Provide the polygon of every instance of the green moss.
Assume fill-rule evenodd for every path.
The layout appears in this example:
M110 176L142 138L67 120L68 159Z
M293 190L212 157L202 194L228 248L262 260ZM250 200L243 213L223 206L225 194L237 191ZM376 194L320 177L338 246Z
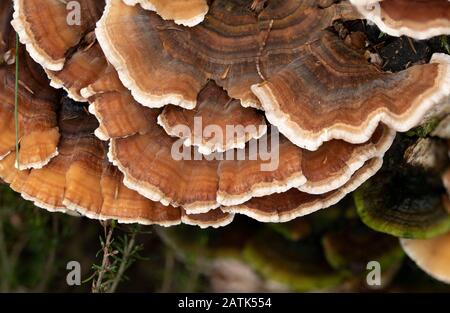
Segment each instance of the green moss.
M407 136L413 137L418 136L416 137L424 138L426 137L439 125L440 119L436 118L432 118L432 119L424 124L417 127L407 132Z
M445 49L446 50L449 55L450 53L450 45L448 41L448 37L444 35L442 36L440 36L441 47Z

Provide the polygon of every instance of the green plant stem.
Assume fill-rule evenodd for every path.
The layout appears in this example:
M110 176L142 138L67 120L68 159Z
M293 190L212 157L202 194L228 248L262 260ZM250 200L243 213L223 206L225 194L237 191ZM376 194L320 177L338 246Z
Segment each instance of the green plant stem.
M129 264L129 260L135 245L136 233L137 232L133 232L130 240L126 246L123 252L123 254L121 260L119 269L108 292L110 293L114 293L116 291L119 284Z
M19 81L19 36L16 32L16 41L15 62L15 100L14 98L15 104L15 138L16 160L17 169L18 168L20 168L19 157L19 111L18 109Z

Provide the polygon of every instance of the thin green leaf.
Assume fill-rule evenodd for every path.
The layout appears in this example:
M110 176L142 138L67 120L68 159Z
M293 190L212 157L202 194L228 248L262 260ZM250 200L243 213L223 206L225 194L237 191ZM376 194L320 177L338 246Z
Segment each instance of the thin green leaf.
M15 62L15 115L15 140L16 158L16 162L17 168L20 168L19 159L19 114L18 105L19 105L18 101L19 97L18 98L19 92L19 36L16 32L16 41Z

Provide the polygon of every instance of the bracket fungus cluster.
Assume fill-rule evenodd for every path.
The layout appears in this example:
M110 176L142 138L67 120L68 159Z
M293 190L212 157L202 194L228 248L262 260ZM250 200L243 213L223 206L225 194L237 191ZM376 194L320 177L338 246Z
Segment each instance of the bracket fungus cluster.
M442 177L443 185L446 191L444 195L441 195L441 204L442 209L435 210L434 219L439 222L437 227L434 227L436 234L427 238L412 236L403 236L406 237L399 240L404 250L409 257L416 262L419 267L420 267L431 276L439 280L450 284L450 268L448 265L450 261L450 170L449 168L443 172ZM444 132L443 128L448 128L448 118L450 115L447 115L442 121L433 134L448 141L447 136L448 132Z
M269 0L256 8L252 0L176 1L141 0L81 0L72 13L63 1L47 0L2 2L0 10L0 52L6 61L0 64L0 177L25 198L50 211L74 212L96 219L116 219L120 222L165 225L188 224L217 227L229 224L237 213L265 222L286 222L333 205L355 190L381 168L384 155L391 145L397 132L404 132L419 124L427 113L447 99L450 93L450 56L436 53L427 64L415 65L397 73L385 72L368 62L361 52L348 45L330 28L335 21L359 19L361 15L376 20L362 11L363 1L331 1L326 5L317 0ZM416 29L416 38L448 32L448 2L444 0L434 0L421 19L429 18L430 24L410 20L413 11L424 7L423 1L408 1L409 10L402 10L406 1L385 0L380 3L385 24L391 22L400 29ZM14 32L9 23L13 11L12 25L22 44L16 52ZM19 67L18 86L15 91L15 63ZM17 126L14 117L15 105L19 108ZM13 100L18 90L18 104ZM20 135L15 137L15 125Z

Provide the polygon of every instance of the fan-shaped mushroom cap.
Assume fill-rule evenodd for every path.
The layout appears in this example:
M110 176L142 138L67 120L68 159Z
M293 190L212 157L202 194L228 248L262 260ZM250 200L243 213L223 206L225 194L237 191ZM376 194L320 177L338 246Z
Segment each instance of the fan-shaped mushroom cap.
M224 90L217 86L214 82L210 82L206 86L200 93L197 102L198 104L195 110L187 110L172 106L165 107L163 111L158 117L158 124L162 126L170 136L181 137L185 139L184 143L187 147L193 145L198 147L200 153L205 154L210 154L214 152L223 152L230 149L238 148L243 149L248 141L252 139L257 139L263 136L267 130L264 115L254 109L248 108L243 108L238 100L231 99Z
M200 153L210 154L216 150L223 151L238 147L242 148L249 139L261 137L265 133L267 128L265 123L264 116L254 110L242 108L236 101L228 97L221 88L210 82L200 94L199 106L196 110L188 111L169 106L158 116L158 122L171 136L179 136L178 130L190 130L183 133L187 147L191 143L200 146ZM117 137L126 137L138 133L146 133L150 131L153 122L151 110L143 107L134 100L128 90L123 87L114 68L108 67L94 83L81 90L81 94L90 100L91 105L89 109L97 118L101 124L96 133L98 137L104 140ZM208 130L216 131L218 127L221 131L220 134L207 134ZM227 127L237 130L227 136Z
M358 9L363 16L374 23L384 32L394 36L406 35L418 39L426 39L435 36L445 34L450 34L450 2L447 0L350 0Z
M183 209L182 222L188 225L198 226L202 228L210 227L214 227L214 228L226 226L232 222L234 218L234 214L225 213L220 209L215 209L206 213L200 214L187 214Z
M139 105L121 83L114 68L108 65L104 72L98 78L95 82L85 88L81 89L81 95L90 101L89 111L95 115L100 124L99 128L95 132L96 136L103 140L108 140L116 137L121 138L136 134L148 133L153 126L149 123L156 113Z
M154 127L151 132L144 135L136 135L122 139L112 139L110 144L109 159L115 165L124 173L125 177L124 183L130 188L136 190L146 197L155 201L159 201L165 205L171 204L175 206L182 205L189 213L202 213L220 207L216 200L216 193L218 182L217 171L218 161L175 160L172 156L173 139L169 138L160 127ZM154 121L156 125L156 116L160 112L156 112Z
M405 239L400 240L402 246L407 255L416 262L418 266L431 276L443 282L450 283L450 233L446 233L446 234L430 239L425 240Z
M365 142L372 134L379 121L398 131L406 131L418 124L429 109L446 98L450 91L450 56L442 54L435 54L430 64L414 66L400 73L382 73L375 66L368 64L363 56L345 46L340 39L327 32L321 39L308 46L303 57L297 59L284 69L261 84L253 86L252 89L261 102L270 123L278 127L283 134L298 146L313 150L317 149L322 143L333 138L338 138L353 143Z
M59 104L59 96L57 92L48 86L48 81L41 68L30 59L24 52L24 48L19 48L19 60L15 60L15 48L10 49L14 63L19 61L18 119L20 150L18 166L22 169L33 168L40 168L46 165L58 152L57 148L59 137L55 110ZM16 79L15 64L0 63L0 159L14 150L16 141L14 112L15 108L15 83ZM10 39L9 47L13 46Z
M182 140L168 137L156 123L156 117L160 114L160 110L144 108L132 100L131 95L121 84L113 70L109 69L100 79L80 92L91 101L90 110L101 123L96 132L98 137L107 140L111 139L109 158L125 175L125 184L150 199L175 206L181 205L190 213L202 213L221 205L235 205L243 203L253 197L286 191L294 187L303 188L309 192L324 193L338 188L347 182L353 173L369 159L382 156L392 143L395 133L382 125L369 141L360 145L354 145L341 141L331 141L315 152L304 151L282 137L279 143L274 141L272 145L272 137L278 140L275 133L250 142L245 150L232 151L232 160L226 155L214 155L209 158L203 158L184 149ZM275 169L262 170L262 166L272 161L276 161ZM238 161L238 154L245 156ZM272 146L279 151L271 150ZM266 147L260 147L267 142Z
M21 42L26 45L28 51L33 59L47 69L57 71L62 69L69 50L77 45L88 31L93 29L103 10L104 6L104 0L82 0L69 2L56 0L14 0L14 19L12 23L15 29L19 34Z
M322 195L313 195L292 189L284 193L276 194L259 198L254 198L242 205L230 207L221 207L224 212L243 214L262 222L286 222L291 220L317 211L335 204L345 197L347 194L352 192L373 175L381 168L382 163L382 159L375 158L369 161L360 169L355 173L349 182L339 189Z
M9 155L11 151L15 149L15 130L14 113L13 109L6 107L2 105L0 108L0 130L1 134L0 139L0 159L2 159L8 155Z
M299 187L298 190L312 194L322 194L339 188L349 181L353 174L364 165L367 160L375 157L382 158L387 150L391 147L393 141L396 133L385 125L380 125L367 143L355 145L339 140L333 140L325 144L315 151L303 150L303 155L304 161L303 172L308 181ZM323 170L327 168L334 168L336 172L332 173Z
M4 54L8 51L9 47L10 32L11 32L10 21L12 15L13 5L12 7L12 1L8 1L0 6L0 64L4 62Z
M253 161L222 161L219 170L220 180L218 194L218 202L227 206L232 206L241 204L253 197L260 197L287 191L291 188L296 188L305 193L312 194L324 194L340 188L349 181L354 173L364 165L367 160L376 157L382 157L391 144L396 134L383 125L377 131L370 141L361 145L352 145L343 141L331 141L323 145L316 151L303 150L291 144L288 140L281 138L279 149L279 160L280 166L277 171L261 172L261 163ZM245 159L252 160L252 156Z
M106 155L107 150L103 143L93 136L93 131L98 125L96 120L85 112L83 106L66 100L60 113L59 124L62 135L59 145L59 155L52 159L44 168L21 171L14 169L15 153L11 153L0 162L0 177L8 183L26 199L32 201L38 206L53 212L62 212L75 211L90 218L105 220L110 219L115 219L122 223L157 224L167 226L179 224L183 222L204 227L212 226L217 227L225 225L231 222L233 218L232 214L215 211L196 216L187 216L181 209L162 205L147 199L123 185L123 175L115 168L107 162Z
M233 214L224 213L219 208L203 214L189 215L183 210L169 206L165 206L149 200L141 196L134 191L124 186L123 182L123 174L119 172L117 168L109 164L104 167L101 179L101 189L103 197L103 203L100 213L86 212L86 216L97 219L118 219L120 223L157 224L167 226L176 225L182 223L203 228L212 227L216 228L225 226L232 222L234 218Z
M63 88L73 100L80 102L85 102L88 100L81 95L81 90L96 81L103 74L107 67L107 62L100 47L96 42L93 33L87 37L83 43L78 46L78 50L68 57L61 71L56 71L46 70L46 72L51 81L51 86L55 88Z
M165 20L174 20L175 23L187 26L194 26L202 22L208 10L207 0L173 0L169 1L163 0L122 0L129 5L135 5L139 3L144 9L155 11L157 13Z
M28 171L26 170L22 171L18 170L15 166L15 154L11 153L0 161L0 178L4 182L10 185L11 189L17 192L19 192L22 186L28 177Z
M134 98L145 106L156 107L172 104L191 109L197 104L197 96L207 80L211 79L224 88L232 98L239 99L244 106L257 106L261 103L270 122L299 147L315 150L325 141L337 138L353 143L362 143L369 139L379 122L383 121L396 130L405 131L416 125L430 108L450 92L449 56L435 55L433 64L413 67L401 73L381 73L375 66L368 64L363 56L349 48L336 35L323 30L333 19L342 14L342 6L335 5L324 9L318 8L315 2L287 1L280 3L270 2L257 19L243 7L233 2L226 5L221 1L214 1L205 23L192 28L179 27L163 21L156 15L135 7L126 7L119 1L110 0L96 31L99 41L107 57L117 70L124 85L131 90ZM218 41L222 48L217 52L212 45ZM298 34L287 41L282 34ZM313 29L306 31L301 29L307 23ZM149 57L156 61L147 65ZM225 28L225 17L229 26ZM136 38L128 34L139 34ZM245 20L247 27L241 27Z
M279 144L266 136L258 141L250 142L248 150L234 151L230 160L229 155L221 156L217 159L197 158L179 151L183 143L170 138L155 124L156 116L160 111L153 111L155 117L147 123L152 127L148 133L134 135L124 138L112 138L110 145L109 159L125 174L125 184L154 201L160 201L164 204L180 205L190 212L195 213L204 212L222 205L237 205L250 199L288 190L295 187L318 193L327 192L338 188L347 182L353 173L357 170L370 158L382 156L392 142L395 134L386 127L381 127L372 140L362 145L352 145L342 141L326 143L316 152L306 152L282 137ZM267 153L263 155L260 148L267 142ZM246 155L239 160L239 153ZM271 165L275 168L264 169ZM256 146L260 149L250 149Z
M260 107L259 102L249 89L251 85L261 82L264 76L269 77L298 56L302 45L318 38L318 31L330 26L332 21L345 15L349 15L349 5L340 4L324 9L318 8L316 1L308 0L270 1L264 11L257 15L239 0L221 0L212 2L209 13L203 23L192 28L182 27L163 20L154 13L135 7L126 6L119 0L108 0L103 17L97 24L96 34L106 56L118 71L123 84L131 90L135 99L144 105L155 108L171 104L191 109L196 106L198 94L210 78L227 91L231 98L240 100L244 106Z
M206 213L194 215L189 215L182 209L169 206L164 206L160 203L154 202L140 195L136 192L126 187L123 183L123 174L110 164L104 164L100 182L103 201L100 211L96 212L80 210L77 210L88 217L102 220L111 219L115 219L122 223L137 223L146 225L155 224L166 226L177 225L181 223L196 226L203 228L214 227L214 228L226 226L232 222L234 218L233 214L224 213L219 209L213 210Z
M0 100L0 130L1 134L0 139L0 159L2 159L8 155L14 148L15 144L15 129L13 100L14 94L10 94L10 92L6 92L7 74L10 73L14 73L11 66L9 68L7 63L15 63L15 50L12 49L13 45L11 42L11 33L12 29L9 25L10 19L12 12L12 3L7 2L5 5L0 6L0 76L2 81L3 81L0 87L2 91L0 95L3 99Z
M434 237L450 231L450 216L449 211L450 205L450 201L447 196L443 196L440 186L437 187L429 183L422 183L425 181L424 177L417 173L410 173L410 175L404 175L397 176L393 173L383 173L366 183L353 194L358 213L362 221L368 226L376 231L386 233L398 237L416 239L426 239Z
M16 79L15 66L18 61L19 68L18 113L19 138L20 144L19 165L21 169L34 167L39 168L48 163L51 158L57 155L57 146L59 138L59 134L56 122L56 116L54 112L59 100L58 94L48 86L48 82L42 70L26 55L24 48L20 47L18 53L19 60L16 60L15 35L13 29L9 23L12 15L12 2L8 1L0 7L0 26L4 26L0 30L0 152L0 160L14 150L16 141L14 112L15 108L15 83Z

